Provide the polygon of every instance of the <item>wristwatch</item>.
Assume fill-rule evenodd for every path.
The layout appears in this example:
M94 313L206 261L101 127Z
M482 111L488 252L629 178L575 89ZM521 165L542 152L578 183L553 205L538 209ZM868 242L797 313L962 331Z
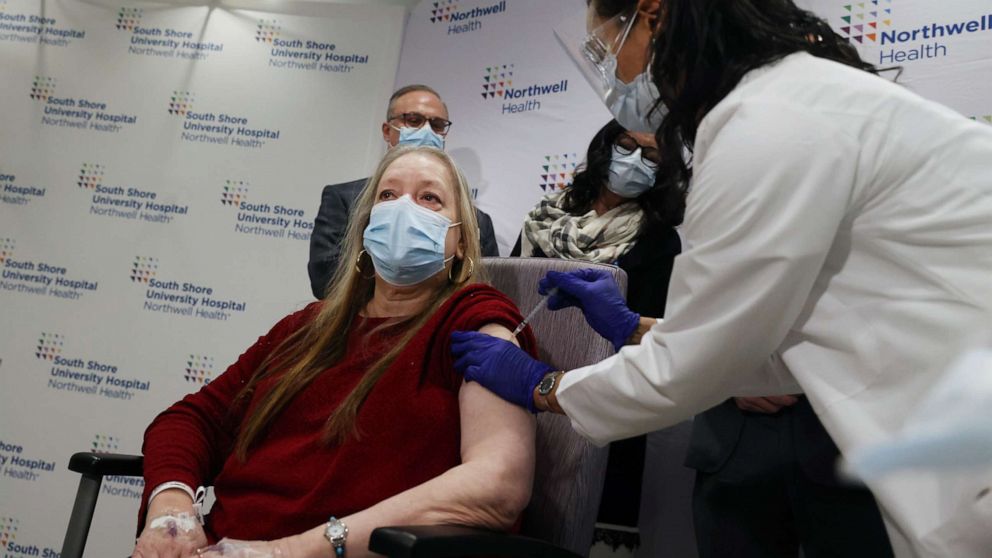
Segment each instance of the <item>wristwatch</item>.
M537 393L544 401L545 406L552 411L550 402L547 398L550 393L554 390L558 380L565 372L560 370L551 372L545 375L537 386Z
M345 545L348 532L347 526L340 520L331 515L324 532L325 538L332 544L337 558L343 558L345 554Z

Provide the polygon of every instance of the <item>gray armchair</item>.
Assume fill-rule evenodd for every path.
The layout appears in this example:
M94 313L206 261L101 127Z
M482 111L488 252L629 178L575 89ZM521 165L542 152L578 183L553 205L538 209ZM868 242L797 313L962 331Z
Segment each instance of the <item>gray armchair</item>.
M588 555L607 462L607 449L592 446L573 431L566 417L542 413L538 418L536 475L532 499L524 513L521 535L510 535L461 526L428 526L382 527L372 533L369 548L374 552L400 558L483 555L554 558L575 558ZM613 346L589 328L578 309L569 309L556 312L541 312L530 322L538 339L541 360L561 369L571 369L596 362L613 354ZM61 554L61 558L82 558L102 479L106 475L141 476L142 456L109 454L77 453L70 460L69 469L82 474ZM616 277L622 292L626 292L626 274L617 267L554 259L532 258L485 258L483 262L494 286L509 296L525 313L542 299L536 292L537 281L549 270L565 271L587 267L603 267Z

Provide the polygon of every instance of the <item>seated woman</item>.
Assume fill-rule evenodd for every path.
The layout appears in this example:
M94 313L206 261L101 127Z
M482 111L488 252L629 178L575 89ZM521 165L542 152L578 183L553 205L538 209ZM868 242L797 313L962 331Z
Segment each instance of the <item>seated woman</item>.
M664 193L653 189L659 157L654 135L629 132L615 121L609 121L591 140L584 164L569 187L545 196L528 215L511 256L548 257L614 264L625 270L629 282L627 298L630 309L646 316L663 316L674 258L681 252L681 241L673 228L660 226L662 214L671 204L666 202ZM639 544L638 526L642 476L646 455L646 437L638 437L611 443L607 471L594 542L603 542L617 550L614 555L630 554ZM689 523L688 492L669 500L685 504L678 510ZM686 486L691 486L691 479L686 478Z
M530 497L533 477L535 422L531 414L498 398L476 383L465 384L453 368L448 338L455 329L478 330L516 342L509 332L522 318L510 299L483 283L478 235L475 214L463 176L446 153L429 147L398 147L388 152L357 202L346 241L344 264L338 269L327 298L281 320L218 378L161 413L147 429L143 446L146 487L140 517L143 528L132 556L231 556L230 548L201 548L222 538L244 541L240 555L297 557L366 556L370 531L384 525L457 523L504 530L513 526ZM216 501L202 528L195 519L193 487L213 484ZM523 348L534 354L535 342L528 328L519 338Z

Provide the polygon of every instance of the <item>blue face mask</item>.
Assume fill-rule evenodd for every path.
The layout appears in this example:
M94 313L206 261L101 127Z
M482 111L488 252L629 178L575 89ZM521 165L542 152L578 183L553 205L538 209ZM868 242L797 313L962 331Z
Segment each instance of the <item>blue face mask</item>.
M461 223L452 224L447 217L418 205L407 194L396 200L382 202L373 206L369 223L364 232L363 246L372 259L377 274L388 283L398 286L408 286L417 284L444 270L446 262L455 256L444 259L445 240L448 229Z
M636 198L653 187L655 180L655 170L641 159L641 149L637 148L633 153L627 154L623 153L614 145L609 172L609 180L606 186L609 190L624 198Z
M432 130L428 122L419 128L403 127L398 128L400 133L397 145L428 146L443 150L444 146L444 138Z
M655 112L650 112L659 98L659 94L647 71L643 72L637 76L629 83L625 83L615 76L616 62L615 57L607 61L608 76L612 81L612 87L605 100L607 107L619 124L629 131L635 132L654 133L660 125L667 110L662 104Z

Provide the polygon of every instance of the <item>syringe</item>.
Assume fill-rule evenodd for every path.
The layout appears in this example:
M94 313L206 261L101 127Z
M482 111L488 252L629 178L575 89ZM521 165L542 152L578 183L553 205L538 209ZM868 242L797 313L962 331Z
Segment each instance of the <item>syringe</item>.
M557 293L557 286L548 291L526 316L520 324L513 330L512 335L515 337L521 332L531 320L546 304L547 299L552 295Z

